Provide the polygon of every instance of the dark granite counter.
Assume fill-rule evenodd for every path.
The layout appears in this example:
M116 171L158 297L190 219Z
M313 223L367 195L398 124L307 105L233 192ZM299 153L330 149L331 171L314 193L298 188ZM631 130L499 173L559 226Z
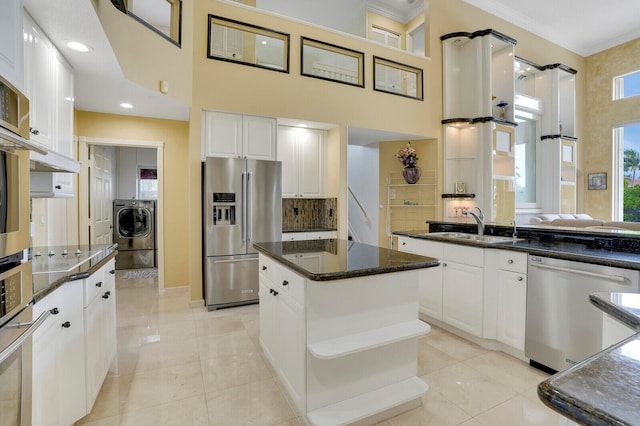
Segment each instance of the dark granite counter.
M546 405L577 422L590 425L640 425L640 345L640 332L574 366L547 379L538 386L538 395ZM629 325L637 331L640 330L640 295L624 293L595 293L590 296L592 303L607 313Z
M395 235L400 235L443 242L487 248L502 249L525 252L534 255L636 270L640 270L640 239L637 232L631 231L618 231L606 232L602 231L590 232L583 230L574 232L574 228L564 228L522 227L517 230L518 238L512 241L485 243L460 239L445 239L419 231L394 232ZM460 232L475 233L476 226L461 224L438 224L432 227L431 232ZM501 226L492 226L487 228L485 235L504 236L511 236L514 228Z
M117 244L110 244L106 245L89 245L67 246L33 247L28 253L33 266L33 285L34 303L38 301L66 282L73 281L86 278L99 269L116 256L117 252Z
M425 268L437 266L439 261L433 258L405 253L398 251L340 239L330 239L326 240L315 240L255 243L254 247L261 253L270 257L311 280L316 281L328 281ZM301 265L295 262L295 256L310 254L320 257L322 261Z

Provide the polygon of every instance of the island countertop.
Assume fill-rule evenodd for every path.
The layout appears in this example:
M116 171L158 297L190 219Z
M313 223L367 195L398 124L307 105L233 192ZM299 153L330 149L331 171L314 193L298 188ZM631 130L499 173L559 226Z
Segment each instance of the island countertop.
M640 332L608 348L572 367L551 377L540 384L538 388L538 395L545 404L566 416L582 424L594 424L636 425L640 424L640 412L637 408L640 403ZM600 309L618 319L636 331L640 331L640 295L632 293L593 293L590 297L591 302Z
M328 281L418 269L439 266L439 260L434 258L411 254L389 249L340 239L322 240L286 241L254 243L254 248L264 255L268 256L313 281ZM296 262L296 256L312 254L321 258L320 262L300 264Z

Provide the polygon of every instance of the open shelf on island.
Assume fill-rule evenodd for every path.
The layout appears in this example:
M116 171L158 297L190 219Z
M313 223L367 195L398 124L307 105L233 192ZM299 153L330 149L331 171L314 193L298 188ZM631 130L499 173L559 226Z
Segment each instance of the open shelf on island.
M419 397L428 391L428 385L420 379L416 377L401 381L349 399L309 412L308 417L312 424L318 426L325 426L346 425L395 407L410 402Z
M332 359L371 349L426 334L431 330L428 324L416 319L364 332L352 334L336 338L313 343L307 345L309 352L315 357L321 359Z

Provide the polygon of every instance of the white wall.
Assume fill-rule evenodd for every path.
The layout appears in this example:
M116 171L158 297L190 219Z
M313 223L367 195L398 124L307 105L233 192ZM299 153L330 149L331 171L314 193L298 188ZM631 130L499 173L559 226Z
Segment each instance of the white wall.
M348 208L348 220L350 228L354 231L360 242L378 246L378 226L379 216L378 212L379 206L378 199L379 165L379 155L378 142L367 146L348 145L348 186L355 195L367 214L369 221L365 220L362 211L358 206L351 195L349 195Z
M116 188L115 199L134 199L138 198L137 191L137 181L138 167L142 166L152 168L157 167L157 158L156 149L144 148L118 147L116 154Z

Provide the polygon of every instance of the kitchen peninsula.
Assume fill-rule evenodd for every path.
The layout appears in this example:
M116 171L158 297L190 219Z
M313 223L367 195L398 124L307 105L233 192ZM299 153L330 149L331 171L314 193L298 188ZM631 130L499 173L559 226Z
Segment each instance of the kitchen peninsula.
M298 412L315 425L336 425L362 421L374 423L420 405L420 398L429 388L417 375L417 338L429 332L430 326L418 319L418 274L421 269L438 266L439 260L345 240L331 239L258 243L253 246L260 252L260 340L265 353L278 375Z

